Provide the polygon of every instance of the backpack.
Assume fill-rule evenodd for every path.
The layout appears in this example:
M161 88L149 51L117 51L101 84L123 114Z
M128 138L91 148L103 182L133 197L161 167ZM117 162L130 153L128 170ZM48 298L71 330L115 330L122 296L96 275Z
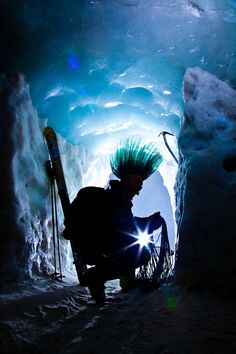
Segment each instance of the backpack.
M97 187L87 187L80 189L76 197L70 205L69 209L66 215L64 222L65 228L63 232L64 238L71 240L77 238L76 233L85 232L90 232L91 227L91 223L93 223L94 218L97 219L101 213L101 208L99 207L103 200L105 191L103 188Z
M63 232L63 236L71 241L80 254L85 256L85 257L103 253L107 253L107 246L112 247L111 243L110 220L112 220L114 214L114 210L117 206L117 198L111 190L106 190L100 187L91 186L80 189L76 197L71 204L65 218L64 222L65 228ZM116 200L114 203L114 197Z

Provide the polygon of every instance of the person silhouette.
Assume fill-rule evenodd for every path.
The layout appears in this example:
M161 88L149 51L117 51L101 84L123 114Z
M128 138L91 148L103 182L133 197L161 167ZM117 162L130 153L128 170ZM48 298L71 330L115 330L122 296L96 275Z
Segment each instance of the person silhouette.
M77 241L79 256L85 264L92 265L92 267L86 269L80 277L80 284L88 287L92 298L98 303L102 303L106 300L105 293L105 283L109 280L116 279L120 279L120 284L123 291L127 291L139 284L135 276L135 270L141 266L147 264L150 259L150 250L147 244L142 246L139 241L139 230L145 230L149 234L162 225L163 218L161 216L159 211L148 217L137 217L132 214L133 198L141 191L144 182L160 165L162 158L160 154L153 144L144 144L143 146L139 140L127 140L117 148L116 152L112 155L110 160L111 170L118 180L110 180L108 189L103 189L95 187L86 187L79 192L76 198L72 203L72 209L70 221L71 224L70 231L73 236L75 246ZM82 229L82 223L77 221L80 218L86 226ZM84 196L83 203L80 195Z

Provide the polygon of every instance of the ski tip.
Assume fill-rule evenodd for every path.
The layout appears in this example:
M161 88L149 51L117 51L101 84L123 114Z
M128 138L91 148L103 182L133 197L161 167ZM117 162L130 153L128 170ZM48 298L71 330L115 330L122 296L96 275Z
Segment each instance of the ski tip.
M44 133L53 132L54 132L54 129L52 127L48 126L47 125L44 129Z
M46 139L49 138L49 139L52 138L56 138L56 133L53 128L52 128L48 126L44 128L43 134Z

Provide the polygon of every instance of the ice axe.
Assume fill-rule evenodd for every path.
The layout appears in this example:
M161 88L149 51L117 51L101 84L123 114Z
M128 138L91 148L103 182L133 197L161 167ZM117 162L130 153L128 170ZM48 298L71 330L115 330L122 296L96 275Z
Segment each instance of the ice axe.
M166 135L168 134L169 135L174 136L173 134L166 131L162 131L158 136L162 135L164 140L164 142L167 148L172 156L178 165L178 160L171 149L166 139Z

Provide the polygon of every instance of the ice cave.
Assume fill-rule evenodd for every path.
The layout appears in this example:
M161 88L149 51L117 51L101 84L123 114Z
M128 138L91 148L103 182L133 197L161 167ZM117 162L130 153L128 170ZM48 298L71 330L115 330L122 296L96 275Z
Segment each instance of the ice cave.
M215 353L235 353L236 310L232 293L234 288L236 235L236 0L1 0L0 1L0 62L1 68L0 83L0 145L0 200L1 239L0 256L0 353L6 353L113 353ZM137 288L126 294L122 293L116 281L109 281L106 289L108 302L99 308L94 305L86 288L79 285L75 269L70 242L62 237L64 217L58 194L56 195L58 218L61 277L57 280L52 275L55 270L55 252L53 242L50 182L44 166L49 157L43 133L48 125L56 131L70 202L82 187L91 186L106 187L111 176L110 159L121 139L137 137L158 147L163 159L159 169L145 181L140 195L133 198L133 215L145 217L159 210L167 224L173 264L170 280L153 292L141 293Z

